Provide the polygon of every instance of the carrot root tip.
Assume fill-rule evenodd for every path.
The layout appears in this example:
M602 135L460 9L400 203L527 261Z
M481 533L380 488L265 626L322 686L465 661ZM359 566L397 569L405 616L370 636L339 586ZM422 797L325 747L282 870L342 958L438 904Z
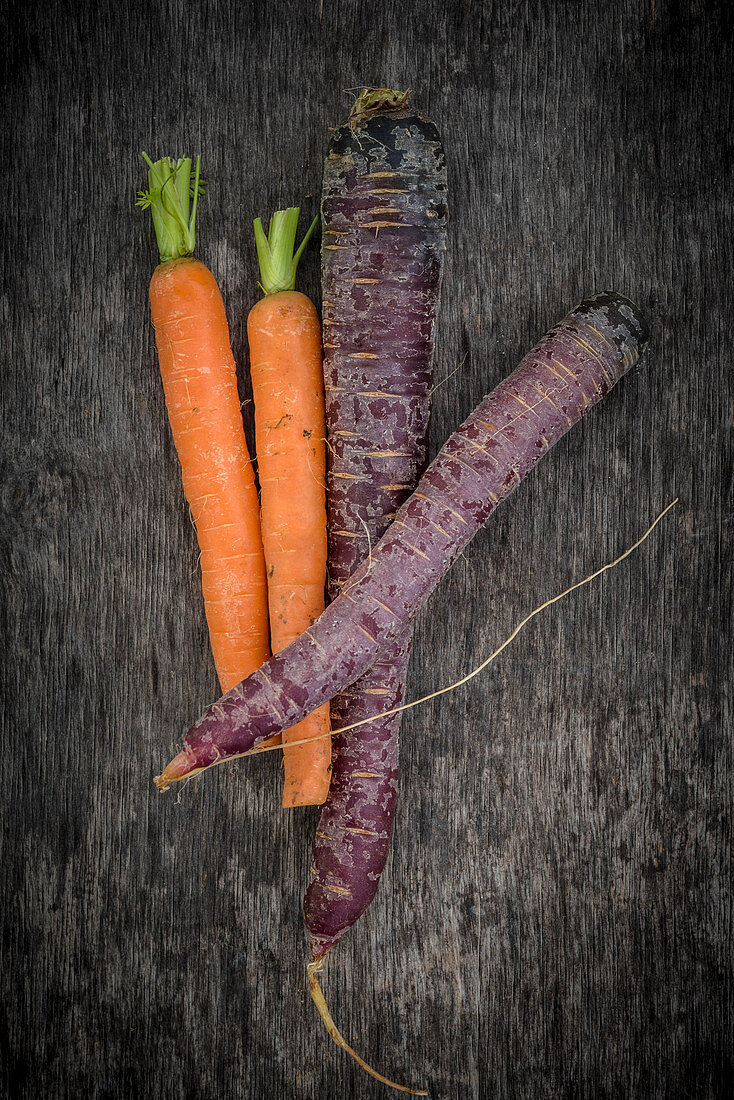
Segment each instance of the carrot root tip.
M360 1066L366 1072L374 1078L389 1087L407 1094L423 1096L429 1095L428 1090L411 1088L394 1082L380 1074L367 1064L344 1039L333 1021L320 986L317 975L323 972L326 954L313 959L307 966L310 993L327 1031L334 1042L349 1054Z
M153 782L160 791L165 791L169 789L171 783L183 779L192 772L192 762L189 752L188 754L185 749L173 758L160 775L154 776Z

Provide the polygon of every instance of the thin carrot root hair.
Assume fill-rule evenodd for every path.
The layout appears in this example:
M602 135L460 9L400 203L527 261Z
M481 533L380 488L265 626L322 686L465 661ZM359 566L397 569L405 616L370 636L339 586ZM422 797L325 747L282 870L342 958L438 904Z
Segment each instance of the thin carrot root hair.
M532 619L542 611L616 566L633 553L651 534L664 517L678 502L677 496L658 516L638 540L612 561L607 563L591 574L535 608L520 622L506 639L479 665L463 677L453 683L412 701L347 726L330 731L329 737L353 730L376 720L413 708L462 686L481 673L488 665L494 661ZM277 749L278 745L258 746L239 755L247 756ZM315 740L322 739L326 734L302 741L289 742L289 747Z
M462 369L468 357L469 352L466 352L459 365L452 371L437 382L430 391L429 396L431 398L438 388L444 384L460 370Z
M385 1077L368 1065L346 1041L341 1034L335 1024L327 1005L317 977L324 969L324 957L314 960L308 964L307 968L310 993L323 1022L331 1038L339 1047L347 1052L360 1066L364 1070L375 1079L389 1087L407 1094L425 1096L429 1095L427 1090L408 1087L397 1083Z

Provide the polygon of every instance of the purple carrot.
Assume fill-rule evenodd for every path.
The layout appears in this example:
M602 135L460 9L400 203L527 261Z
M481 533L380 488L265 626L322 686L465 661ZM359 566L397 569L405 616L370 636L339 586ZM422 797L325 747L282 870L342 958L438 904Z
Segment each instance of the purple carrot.
M328 453L329 598L335 599L344 583L376 544L413 488L427 461L432 351L446 232L446 174L444 153L435 125L407 106L407 94L381 89L362 92L347 121L333 136L325 166L322 201L323 248L322 253L324 356ZM331 703L332 729L338 729L365 719L375 719L355 734L334 735L329 795L320 812L303 911L314 957L321 958L356 921L374 897L389 852L397 792L400 714L379 717L402 703L412 636L412 623L402 637L384 648L377 663Z
M645 321L630 300L612 293L588 298L552 329L503 382L484 400L444 446L365 563L358 567L338 596L304 634L210 707L187 733L182 750L155 781L159 787L247 751L296 722L364 675L383 647L397 640L450 566L499 503L504 500L549 449L638 361L648 335Z

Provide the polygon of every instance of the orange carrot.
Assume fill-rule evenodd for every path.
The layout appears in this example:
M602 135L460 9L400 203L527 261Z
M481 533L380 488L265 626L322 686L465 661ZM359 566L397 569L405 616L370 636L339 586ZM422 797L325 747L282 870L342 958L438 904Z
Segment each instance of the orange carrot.
M311 299L294 290L297 263L315 225L315 218L295 256L293 252L299 212L298 207L274 213L266 240L259 218L254 224L264 297L250 311L247 323L255 413L256 447L261 493L262 531L267 570L271 641L274 653L286 647L312 624L324 608L327 551L325 496L325 422L320 321ZM326 738L298 748L284 749L283 807L323 804L329 791L332 742ZM283 735L284 743L322 734L329 730L329 705L325 704Z
M213 655L222 690L227 691L260 666L269 655L266 579L257 494L252 464L245 439L233 357L222 298L214 276L204 264L192 257L197 201L202 188L197 157L195 179L191 184L191 160L164 158L154 163L143 153L149 168L149 190L139 194L138 205L152 211L161 260L150 282L150 303L168 414L182 470L183 486L199 539L203 595Z

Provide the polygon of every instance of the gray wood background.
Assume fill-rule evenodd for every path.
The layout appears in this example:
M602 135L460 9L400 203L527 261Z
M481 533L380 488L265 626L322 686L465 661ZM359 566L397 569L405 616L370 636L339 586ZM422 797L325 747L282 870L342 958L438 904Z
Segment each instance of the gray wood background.
M156 255L150 219L132 205L146 178L140 154L201 152L210 191L201 206L198 253L220 279L247 396L245 316L256 295L252 218L293 202L315 213L329 128L347 114L351 89L363 84L405 86L441 126L448 158L452 217L437 352L433 450L551 324L587 292L618 288L645 307L655 332L651 354L525 483L472 544L419 618L409 695L442 686L480 661L529 609L625 548L676 493L680 506L632 560L540 617L481 679L406 716L395 846L376 902L330 960L324 990L345 1035L382 1071L446 1098L715 1098L732 1090L731 713L732 349L732 23L727 4L658 0L613 3L452 0L78 3L5 6L2 120L2 645L3 964L2 1079L7 1097L368 1098L387 1095L330 1043L308 999L300 912L316 811L282 813L276 755L215 770L176 793L157 794L150 779L217 691L201 607L195 542L167 424L146 297ZM319 299L317 249L302 261L303 287Z

